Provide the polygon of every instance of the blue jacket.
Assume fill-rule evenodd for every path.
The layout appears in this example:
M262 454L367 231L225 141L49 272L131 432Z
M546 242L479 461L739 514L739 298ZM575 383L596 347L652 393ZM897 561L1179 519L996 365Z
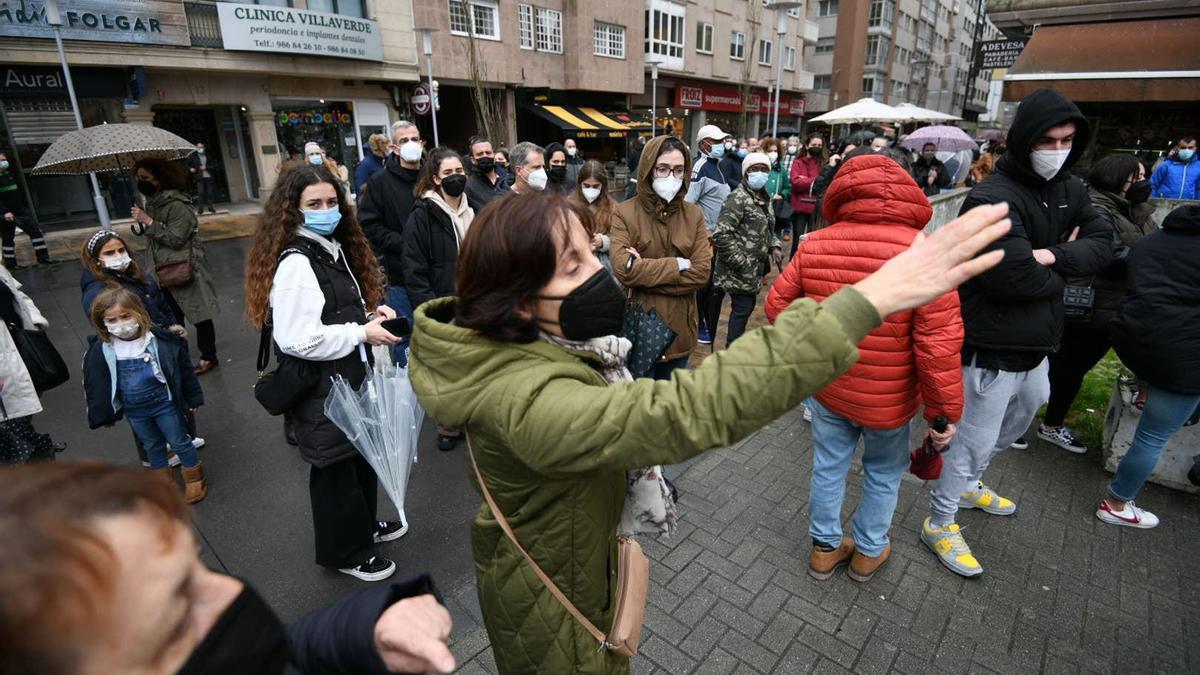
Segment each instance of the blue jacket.
M1191 200L1200 198L1200 158L1194 155L1189 162L1183 162L1177 156L1171 155L1166 158L1153 173L1150 180L1152 191L1151 196L1156 198L1185 199Z
M106 270L107 279L118 281L124 288L134 293L141 299L147 310L153 324L165 328L182 323L175 313L165 295L156 283L146 280L138 280L122 273ZM82 295L82 305L85 316L90 320L90 309L97 296L110 287L105 279L97 279L86 267L82 272L80 283Z
M356 168L353 188L355 195L359 194L362 188L373 175L384 167L383 160L377 157L371 150L368 143L363 143L363 158Z
M711 232L715 230L720 211L731 190L722 173L717 159L700 151L693 163L691 178L684 201L700 206L703 212L706 228Z
M115 353L110 345L97 339L92 339L83 362L83 376L89 427L93 429L112 424L122 418L120 398L116 388L117 379ZM165 378L171 399L183 415L189 408L198 407L204 403L203 392L190 360L185 343L165 329L154 327L147 349L158 364Z

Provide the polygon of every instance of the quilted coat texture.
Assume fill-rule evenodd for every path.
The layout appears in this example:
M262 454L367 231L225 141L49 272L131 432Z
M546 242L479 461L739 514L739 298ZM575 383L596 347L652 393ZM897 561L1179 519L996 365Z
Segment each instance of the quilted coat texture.
M727 446L778 417L849 368L858 355L855 346L880 320L874 308L858 293L848 288L819 305L808 299L779 314L775 325L748 332L727 350L716 353L693 371L677 371L669 382L644 379L608 385L598 371L599 357L538 341L528 344L495 342L454 324L455 299L443 298L421 305L416 312L410 364L412 382L423 406L435 420L466 430L488 488L524 547L569 599L603 632L610 628L615 578L616 534L625 495L625 469L678 462L711 448ZM596 642L549 593L499 527L483 500L470 529L480 604L500 673L628 673L629 660L598 649Z
M766 191L753 191L744 183L734 190L723 205L713 237L715 250L714 271L714 285L726 292L757 295L761 287L761 280L769 263L770 249L783 247L773 231L775 222Z
M877 270L884 262L908 248L932 215L931 204L910 176L895 162L883 156L867 155L849 160L828 189L823 207L823 216L834 225L808 235L791 262L769 291L765 308L768 319L773 321L797 298L805 297L820 301L847 285L856 283ZM859 344L860 361L845 374L815 396L827 408L863 426L876 429L893 429L911 420L923 398L927 421L944 414L954 423L961 417L963 389L960 364L963 329L957 292L951 291L923 307L891 315Z

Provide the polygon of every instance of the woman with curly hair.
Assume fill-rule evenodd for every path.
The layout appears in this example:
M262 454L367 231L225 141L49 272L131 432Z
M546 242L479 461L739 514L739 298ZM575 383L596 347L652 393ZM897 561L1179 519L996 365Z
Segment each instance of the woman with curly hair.
M385 579L395 571L395 563L372 553L375 543L397 539L407 531L407 523L376 520L377 478L369 465L335 424L323 414L333 375L341 375L357 388L364 381L367 366L360 357L361 345L392 345L400 340L381 325L397 314L382 303L383 281L376 259L348 203L341 181L324 167L296 163L285 165L266 204L248 258L245 288L246 315L253 327L270 332L279 364L296 359L307 363L298 369L312 386L303 399L284 413L297 441L302 458L311 465L309 481L317 564L370 582ZM372 318L367 307L376 307Z
M146 266L160 276L162 268L173 263L190 262L190 274L169 284L164 276L159 283L179 320L188 319L195 325L200 358L195 368L195 375L203 375L219 365L213 319L219 311L215 288L203 245L199 238L197 219L189 198L182 190L186 184L186 173L180 165L164 160L140 160L136 165L137 189L145 197L144 210L135 204L131 213L137 224L133 232L147 239Z

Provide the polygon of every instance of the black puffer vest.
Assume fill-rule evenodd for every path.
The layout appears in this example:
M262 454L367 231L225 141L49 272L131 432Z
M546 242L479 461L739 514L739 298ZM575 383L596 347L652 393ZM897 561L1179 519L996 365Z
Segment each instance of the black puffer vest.
M323 467L354 456L357 451L339 428L324 415L324 404L332 385L333 376L342 375L357 389L362 383L367 373L356 348L344 357L329 361L309 361L317 366L320 376L317 385L308 398L287 413L304 460L318 467ZM359 289L343 257L338 262L317 243L302 237L294 240L285 248L279 259L292 254L303 255L308 258L324 297L321 319L325 325L351 323L365 324L367 319ZM280 353L276 344L276 354L280 360L294 357Z

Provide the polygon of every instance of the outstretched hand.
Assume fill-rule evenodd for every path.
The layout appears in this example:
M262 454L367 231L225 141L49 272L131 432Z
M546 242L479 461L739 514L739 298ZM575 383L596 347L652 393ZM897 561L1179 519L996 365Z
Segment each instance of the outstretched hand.
M875 273L853 286L876 307L881 317L885 317L896 312L921 306L956 288L964 282L999 263L1004 253L1000 249L975 257L981 250L1007 233L1011 226L1006 203L977 206L946 225L929 237L919 234L910 248L889 260Z
M375 645L386 667L392 672L430 672L449 673L455 668L455 659L445 643L451 633L452 622L449 612L430 594L400 600L389 607L376 622L374 633Z

